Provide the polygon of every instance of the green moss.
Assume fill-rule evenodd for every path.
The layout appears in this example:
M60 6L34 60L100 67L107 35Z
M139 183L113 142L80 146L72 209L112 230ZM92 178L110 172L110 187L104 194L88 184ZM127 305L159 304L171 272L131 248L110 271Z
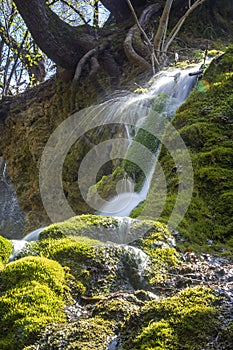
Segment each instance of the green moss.
M43 337L42 342L44 350L57 349L66 349L73 350L77 349L88 350L102 350L103 348L107 348L109 342L114 335L112 323L99 317L91 318L81 319L68 325L56 325L48 327ZM23 350L34 350L38 347L35 345L32 347L28 347Z
M192 161L194 176L194 185L193 194L189 208L178 228L186 236L186 243L200 245L205 245L208 239L214 240L213 249L221 242L226 244L232 233L232 208L233 172L232 168L233 162L232 118L233 114L233 97L232 93L233 85L232 75L233 63L233 49L229 48L225 54L212 61L202 80L205 88L197 85L186 101L178 110L172 122L175 127L179 132L189 150ZM166 149L162 147L159 158L160 163L166 176L167 190L166 202L159 220L167 223L177 199L179 178L173 159ZM156 190L156 176L152 180L151 188L145 203L143 212L147 213L150 218L156 217L157 207L154 201Z
M133 294L129 294L127 299L127 296L114 298L104 299L97 304L95 306L93 310L93 316L97 316L102 318L102 319L110 321L114 325L117 330L119 330L123 327L130 317L139 313L140 305L138 300Z
M112 217L106 217L94 215L86 214L82 214L84 215L77 216L63 222L50 225L48 229L43 230L40 235L41 239L49 237L54 238L59 238L69 236L87 236L98 239L98 232L102 230L114 230L114 228L118 227L118 220ZM86 244L87 242L91 243L91 240L86 239Z
M184 349L191 350L200 350L208 344L208 337L215 334L215 326L217 325L216 316L218 310L212 305L216 299L208 288L198 288L188 288L174 296L163 300L147 302L138 318L138 327L131 329L132 333L123 346L124 349L141 350L145 349L170 350Z
M154 155L159 146L167 121L167 118L171 118L171 115L168 115L164 112L166 107L171 104L171 100L168 95L160 94L154 98L153 104L150 112L146 120L142 125L134 138L133 142L130 146L127 152L123 161L123 168L130 177L134 179L136 183L135 188L135 192L140 190L145 179L145 175L147 175L151 167L153 160Z
M2 272L1 277L2 285L4 289L9 289L17 285L24 285L31 282L31 281L35 280L39 283L48 285L51 289L58 293L62 293L65 280L65 274L64 270L61 265L57 262L43 257L31 257L29 256L13 262L9 263Z
M150 274L150 283L152 284L164 281L167 277L167 274L169 271L180 263L179 255L174 247L175 241L173 237L169 231L166 225L158 222L155 222L145 234L144 237L139 246L145 253L149 255L153 264L152 270ZM146 223L151 221L145 220L147 221L142 221L141 226L144 222Z
M13 247L12 242L5 238L1 236L0 237L0 263L5 263L7 262L9 258L12 253Z
M22 349L23 345L34 342L40 331L47 325L54 322L64 322L65 318L62 310L64 305L61 298L45 284L41 284L33 280L31 283L24 286L12 288L9 290L1 294L0 298L1 318L0 323L2 331L0 338L0 348L3 350L9 350Z
M88 194L88 200L92 202L95 208L95 204L99 205L98 204L98 199L96 203L95 196L97 192L99 194L101 198L106 199L112 198L117 194L116 190L117 186L117 183L123 179L125 175L125 173L124 169L118 166L114 170L110 175L103 176L100 181L99 181L89 189Z
M63 310L64 305L63 296L63 291L65 283L65 274L63 268L57 262L40 257L26 257L17 261L9 263L1 273L2 291L0 295L0 303L1 315L0 326L2 330L0 337L0 349L7 350L22 349L24 345L32 343L36 340L37 336L41 330L47 325L54 322L65 322L65 316Z

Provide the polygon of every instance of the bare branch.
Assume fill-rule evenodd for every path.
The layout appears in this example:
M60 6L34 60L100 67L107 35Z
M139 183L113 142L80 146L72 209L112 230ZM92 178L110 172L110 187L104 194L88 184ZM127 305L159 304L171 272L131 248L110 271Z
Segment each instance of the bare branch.
M82 70L84 66L91 58L92 57L97 54L105 50L112 38L108 38L106 41L99 46L96 47L88 51L80 60L76 68L75 73L73 80L75 82L77 82L80 77Z
M69 7L76 13L80 16L81 20L86 24L88 24L88 20L87 22L86 20L82 13L78 10L70 3L65 0L62 0L60 1Z
M172 30L165 43L163 48L164 52L168 52L167 51L177 34L181 28L187 17L200 5L206 1L207 0L196 0L186 12L180 19Z
M125 53L129 60L137 64L146 70L152 70L152 66L142 57L136 53L133 47L132 42L134 33L137 29L136 25L132 27L131 27L128 33L124 42L124 49Z
M154 38L154 46L156 51L162 51L162 47L161 46L163 39L166 35L167 30L167 26L171 8L173 1L174 0L167 0L165 4L165 6L162 15L160 19L158 28L156 34Z

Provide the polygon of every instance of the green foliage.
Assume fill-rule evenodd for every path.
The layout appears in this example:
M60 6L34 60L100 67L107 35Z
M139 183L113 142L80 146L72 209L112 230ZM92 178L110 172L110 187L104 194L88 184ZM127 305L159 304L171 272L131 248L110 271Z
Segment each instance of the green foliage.
M17 261L9 263L1 273L2 290L0 296L0 303L1 315L0 326L2 330L0 337L0 348L3 350L9 350L22 349L25 344L33 343L36 339L39 332L47 325L54 322L65 322L65 316L63 310L64 305L63 298L63 291L65 283L65 274L61 265L54 261L38 257L26 257Z
M0 263L5 263L7 262L9 258L12 253L13 247L12 242L5 238L1 236L0 237Z

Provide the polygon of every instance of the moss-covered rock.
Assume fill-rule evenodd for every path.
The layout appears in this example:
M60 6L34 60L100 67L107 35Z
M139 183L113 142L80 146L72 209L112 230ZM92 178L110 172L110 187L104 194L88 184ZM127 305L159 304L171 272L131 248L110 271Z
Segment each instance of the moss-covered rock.
M109 321L105 320L100 317L94 317L96 318L81 319L69 325L55 325L47 328L40 343L33 346L27 347L23 350L34 350L38 349L42 350L59 349L63 348L69 350L81 349L84 350L101 350L107 347L114 335L113 329L114 329L113 325Z
M63 269L60 264L55 261L49 260L42 257L26 257L17 261L9 263L1 273L1 283L2 287L0 297L0 303L1 315L0 326L2 330L0 337L0 349L7 350L22 349L25 344L29 344L35 342L37 336L41 330L47 325L54 322L65 322L65 315L63 310L64 304L63 290L65 285L65 274Z
M189 288L179 293L175 296L168 298L164 300L147 302L136 319L133 317L125 329L123 345L123 349L141 350L143 349L174 350L182 348L191 350L203 349L208 343L208 337L215 334L215 327L217 323L215 318L218 311L214 304L215 297L208 288L203 288Z
M8 260L11 254L12 254L13 246L12 242L5 238L1 236L0 237L0 263L6 263Z
M186 242L196 243L196 247L206 244L207 238L215 242L226 242L230 239L232 232L232 208L230 204L232 200L233 172L232 168L233 160L232 145L233 147L232 132L233 99L232 94L233 82L232 78L233 60L233 49L229 48L226 53L213 60L202 79L197 85L187 100L178 110L173 120L173 124L183 139L190 153L192 161L194 174L194 188L190 206L183 220L179 226L179 230L186 235ZM166 222L170 216L177 198L179 179L179 173L170 154L162 147L159 159L165 173L167 182L167 200L160 219ZM144 213L153 218L156 214L153 199L153 187L154 179L147 199L144 205Z
M76 296L86 291L86 295L107 294L115 291L119 289L133 291L137 289L144 288L149 289L159 281L161 282L166 280L168 272L180 263L179 255L175 247L175 239L169 231L166 225L148 220L142 220L124 219L124 221L116 218L107 217L100 217L92 215L81 215L83 216L73 218L62 223L54 224L41 232L39 242L32 242L21 252L19 256L37 255L58 261L63 266L69 267L72 274L76 279L76 286L75 291ZM110 242L104 243L97 240L91 239L85 236L95 236L102 235L111 229L113 233L117 231L119 235L128 236L132 238L132 245L115 244ZM77 287L77 283L81 283L80 288Z
M51 289L58 293L62 294L65 281L65 274L64 270L61 265L57 262L46 258L40 257L33 257L29 256L10 263L8 264L2 272L1 277L2 286L5 291L17 285L21 285L30 284L31 281L35 280L39 283L48 285Z

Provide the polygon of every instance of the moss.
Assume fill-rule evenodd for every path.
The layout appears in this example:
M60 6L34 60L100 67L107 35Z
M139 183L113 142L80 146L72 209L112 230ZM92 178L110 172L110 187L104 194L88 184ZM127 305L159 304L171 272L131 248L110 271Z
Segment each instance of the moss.
M96 203L95 196L97 192L101 197L101 198L106 199L112 198L117 194L116 190L118 182L124 179L125 175L125 173L124 169L118 166L119 167L116 167L112 173L113 174L103 176L98 182L89 189L88 194L88 200L92 202L95 208L95 204L99 205L98 204L98 202Z
M216 315L218 311L214 305L215 297L208 288L203 288L198 287L194 288L188 288L174 296L163 300L147 302L138 317L138 327L132 324L128 325L128 327L132 326L131 332L126 330L126 333L129 337L123 345L123 349L141 350L145 349L170 350L184 349L191 350L200 350L207 345L209 336L216 334L215 326L217 326Z
M47 325L54 322L65 322L65 316L63 310L64 305L63 296L63 291L65 283L65 274L61 265L54 261L39 257L26 257L17 261L8 264L2 272L1 275L2 289L0 297L0 303L1 315L0 326L2 330L0 337L0 349L7 350L22 349L24 345L32 343L36 340L37 336L41 330Z
M43 349L45 350L65 348L71 350L79 349L86 350L102 350L103 348L107 348L109 342L114 336L113 328L111 322L105 320L100 317L95 317L93 318L81 319L68 325L56 325L48 327L42 338ZM30 350L35 349L38 347L36 346L26 348L23 350Z
M178 228L186 236L186 242L190 244L194 243L198 246L205 244L209 238L214 241L213 248L220 242L226 244L232 233L232 210L231 201L233 185L233 150L232 130L233 100L232 96L233 82L232 78L233 62L233 49L229 48L226 53L213 60L202 79L204 83L205 89L197 85L186 101L178 110L172 122L182 137L191 155L194 174L194 185L193 194L189 208ZM158 159L166 176L167 188L167 196L165 205L159 220L167 222L175 205L178 191L179 177L173 159L163 146ZM154 200L156 188L155 183L155 178L153 178L150 191L145 202L144 210L151 218L155 217L157 208Z
M165 94L160 94L154 98L151 110L146 120L142 125L138 131L134 139L127 152L123 161L123 168L126 172L136 183L135 187L135 191L139 191L141 188L146 176L150 170L153 160L154 155L159 146L164 130L167 120L172 115L165 113L165 108L172 103L170 97Z
M96 215L82 214L84 215L77 216L63 222L50 225L48 229L43 230L40 236L42 240L47 237L52 237L50 238L56 237L58 238L67 236L88 236L92 238L99 238L99 234L102 230L107 232L113 230L118 227L118 219L111 217L105 217ZM85 241L88 242L88 239Z
M105 299L96 304L93 310L93 315L94 317L98 316L105 320L112 322L112 323L118 331L126 324L130 317L139 313L140 305L139 300L132 294L125 295L124 296L122 292L122 297L116 293L115 297L111 298Z
M0 263L6 263L8 260L11 254L12 254L13 246L12 242L5 238L1 236L0 237Z
M16 285L25 285L25 283L29 283L34 280L35 280L39 283L48 285L51 289L58 293L62 293L65 280L65 274L64 270L61 265L57 262L52 260L41 257L31 257L29 256L13 262L9 263L2 272L1 277L2 287L5 289L9 289Z
M58 233L56 239L48 237L49 238L45 238L38 242L34 242L21 254L31 254L35 255L42 256L46 259L51 259L59 265L58 262L64 267L68 267L71 273L75 279L72 283L72 287L74 290L76 297L86 291L84 285L88 285L90 281L90 274L88 270L87 271L87 266L95 264L95 259L96 255L95 253L94 246L97 242L87 238L81 237L74 238L68 237L64 238L60 238L60 232L53 229L53 224L50 233L48 229L44 236L50 236L54 237Z
M144 220L140 223L134 225L139 225L144 226L145 233L143 239L138 242L139 247L151 258L152 264L152 269L149 275L149 279L151 284L155 284L159 282L165 281L167 279L167 275L169 271L180 263L179 255L175 247L175 239L169 231L166 225L158 222L152 222L148 220ZM145 227L149 222L152 224L146 231Z

